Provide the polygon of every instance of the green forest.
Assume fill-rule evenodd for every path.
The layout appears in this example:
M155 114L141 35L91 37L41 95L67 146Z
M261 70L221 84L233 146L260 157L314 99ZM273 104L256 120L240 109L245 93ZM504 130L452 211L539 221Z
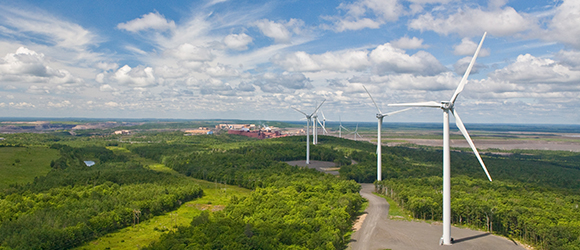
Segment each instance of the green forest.
M168 231L144 249L346 249L351 237L353 220L364 210L365 200L359 195L360 183L372 183L376 178L376 144L319 135L319 144L311 146L311 160L334 162L340 168L338 177L307 168L291 166L284 162L304 159L306 138L299 136L262 140L226 134L185 136L179 131L143 130L128 136L112 135L106 131L88 131L74 136L65 132L7 134L0 144L0 155L11 156L0 162L2 178L0 185L0 249L67 249L81 246L93 240L175 210L185 203L206 196L202 187L190 179L195 178L219 184L235 185L253 191L246 197L231 196L223 211L204 211L192 218L189 224ZM456 149L452 151L452 211L454 224L480 229L521 241L541 249L580 249L580 153L559 151L507 151L500 154L482 153L494 182L488 182L471 151ZM419 220L441 220L441 148L406 145L398 147L383 147L383 181L375 183L377 192L388 196ZM158 171L149 166L161 164L174 172ZM83 161L94 161L95 165L89 167Z

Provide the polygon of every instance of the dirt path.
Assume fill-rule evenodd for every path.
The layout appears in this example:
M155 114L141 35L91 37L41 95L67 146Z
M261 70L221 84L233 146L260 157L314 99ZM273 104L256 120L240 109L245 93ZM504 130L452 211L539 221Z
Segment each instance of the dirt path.
M524 250L526 249L510 240L483 232L452 227L452 236L455 240L454 244L450 246L439 246L439 242L442 232L442 227L439 223L430 224L423 222L415 222L392 220L388 219L389 204L384 199L372 194L375 188L373 184L362 184L361 196L369 200L369 205L365 211L367 215L362 225L361 229L353 234L349 249L358 250L390 249L397 250L434 249L436 248L447 249L482 250L488 249Z

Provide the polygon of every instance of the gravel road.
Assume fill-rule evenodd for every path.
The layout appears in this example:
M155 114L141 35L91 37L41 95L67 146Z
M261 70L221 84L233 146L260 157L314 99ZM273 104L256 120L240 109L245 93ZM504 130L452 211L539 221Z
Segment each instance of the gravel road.
M525 248L510 240L484 232L452 227L451 235L455 240L454 244L450 246L440 246L439 242L442 232L442 227L440 223L429 224L424 222L415 222L395 220L388 220L389 205L386 200L373 194L374 188L373 184L362 184L361 196L369 200L369 204L366 210L367 215L360 229L353 234L349 249L356 250L367 250L382 249L405 250L436 249L451 249L474 250L500 249L509 250L525 250Z

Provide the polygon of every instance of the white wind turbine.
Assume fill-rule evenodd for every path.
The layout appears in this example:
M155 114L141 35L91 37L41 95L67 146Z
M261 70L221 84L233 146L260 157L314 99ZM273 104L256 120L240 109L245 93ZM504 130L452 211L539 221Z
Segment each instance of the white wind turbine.
M354 135L354 140L357 141L357 134L360 138L364 138L358 133L358 124L357 122L356 128L353 132L349 133Z
M463 123L454 107L455 101L464 88L471 70L475 62L484 40L486 36L485 32L470 63L466 71L450 101L410 103L400 104L389 104L389 106L403 106L439 108L443 110L443 188L443 234L439 244L451 245L451 238L450 234L451 224L450 186L450 159L449 136L449 112L451 112L456 119L456 124L459 129L469 144L482 167L489 180L492 181L488 171L480 156Z
M292 108L299 112L305 115L307 122L307 128L306 132L307 136L307 140L306 159L306 164L309 164L309 156L310 142L309 137L310 123L311 119L313 116L315 114L325 101L326 100L323 100L320 105L318 105L314 111L309 115L300 110L296 108Z
M382 179L382 141L381 136L383 119L385 116L389 116L402 112L403 112L408 110L412 108L408 108L388 113L382 113L381 111L369 92L363 84L363 87L371 99L376 108L378 112L375 117L378 119L377 141L377 180L381 181Z
M322 118L322 124L319 119L318 122L321 126L323 129L323 135L327 135L328 133L326 129L325 130L325 125L326 119L324 114L322 110L320 110L323 120Z
M348 131L349 131L347 128L342 125L340 115L339 118L339 138L343 138L341 136L341 130L344 129Z

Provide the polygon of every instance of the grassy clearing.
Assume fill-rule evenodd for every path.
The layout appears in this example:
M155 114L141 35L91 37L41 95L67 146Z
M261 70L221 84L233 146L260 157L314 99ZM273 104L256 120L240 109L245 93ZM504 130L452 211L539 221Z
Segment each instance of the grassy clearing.
M229 202L230 198L234 195L240 197L246 196L250 194L251 190L246 189L235 186L219 184L212 182L189 178L201 186L204 191L204 196L199 199L185 203L178 209L163 215L154 217L133 227L128 227L102 237L75 249L85 249L89 250L96 249L139 249L150 244L157 239L163 234L169 231L176 230L176 227L189 225L192 219L204 210L217 211L223 209ZM161 164L148 165L152 170L180 174Z
M50 170L50 162L58 158L58 151L44 147L0 147L0 189L8 187L11 184L24 184L33 181L35 177L46 175Z
M388 196L382 194L374 193L374 194L378 196L386 199L390 206L389 207L389 215L390 219L397 220L404 220L411 221L413 216L406 211L400 208L398 204Z

